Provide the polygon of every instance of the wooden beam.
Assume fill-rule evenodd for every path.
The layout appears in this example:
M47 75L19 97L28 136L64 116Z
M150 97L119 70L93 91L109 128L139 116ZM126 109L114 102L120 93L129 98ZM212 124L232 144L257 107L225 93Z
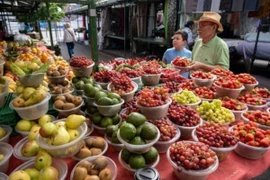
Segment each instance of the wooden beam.
M69 3L84 4L88 4L93 1L94 2L96 2L96 0L24 0L27 2L39 2L54 3Z

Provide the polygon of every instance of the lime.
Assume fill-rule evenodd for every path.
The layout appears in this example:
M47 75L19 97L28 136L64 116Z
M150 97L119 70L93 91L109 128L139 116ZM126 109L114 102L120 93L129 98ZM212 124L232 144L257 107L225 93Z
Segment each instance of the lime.
M100 126L104 128L105 128L110 125L113 125L113 122L111 118L109 117L103 117L100 122Z
M111 99L114 105L117 104L121 103L120 102L118 99L114 98Z
M136 130L136 136L140 136L141 130L143 126L142 124L141 126L137 127Z
M134 136L135 138L136 132L136 128L133 124L129 123L127 123L123 124L120 128L120 135L124 140L128 141L132 139Z
M146 162L146 164L150 164L156 161L158 156L158 152L156 148L152 147L151 148L148 152L147 152L143 154L143 156Z
M113 105L113 103L112 99L111 99L107 97L102 97L98 99L97 104L100 105L106 105L104 106L109 105Z
M113 133L117 131L118 130L118 126L116 125L110 125L106 127L106 131L105 131L107 136L110 137L112 137Z
M141 130L140 136L144 139L147 140L151 140L155 139L158 133L158 131L156 127L154 127L156 126L150 123L146 123L148 124L144 124Z
M90 87L86 95L86 96L91 97L95 97L95 95L98 91L99 93L99 89L95 87L91 87L91 89Z
M137 112L133 112L131 113L127 116L126 120L128 123L132 123L135 127L137 127L145 123L146 119L147 118L143 115Z
M121 143L117 137L117 131L116 131L114 132L113 133L111 139L111 141L112 143L121 144Z
M91 105L87 105L87 109L90 114L94 114L94 113L98 112L98 109L95 107Z
M113 125L114 123L115 125L119 123L121 119L120 115L118 114L114 115L116 116L111 117L113 121Z
M94 84L95 87L100 90L104 90L103 89L101 86L102 85L96 84Z
M128 123L126 121L122 121L119 125L119 129L126 123Z
M138 169L144 167L145 165L145 160L143 156L139 154L132 154L129 159L129 163L130 167L134 169Z
M90 94L90 92L93 86L92 84L86 84L84 85L84 89L83 89L85 94L88 95L86 94Z
M145 143L145 142L140 136L136 136L131 140L129 142L130 144L137 145L144 145Z
M124 148L121 153L121 159L128 164L129 163L129 159L132 153L130 152L125 148Z
M121 98L119 94L111 92L109 94L108 92L108 97L112 99L115 98L116 98L119 102Z
M95 93L95 101L97 101L101 98L103 97L107 97L107 94L106 93L102 91L99 91ZM110 100L111 100L111 99L110 98Z
M75 84L80 80L78 77L74 77L73 79L72 77L72 83Z
M94 124L99 125L101 121L101 119L104 117L98 112L97 112L93 114L93 118L92 119Z

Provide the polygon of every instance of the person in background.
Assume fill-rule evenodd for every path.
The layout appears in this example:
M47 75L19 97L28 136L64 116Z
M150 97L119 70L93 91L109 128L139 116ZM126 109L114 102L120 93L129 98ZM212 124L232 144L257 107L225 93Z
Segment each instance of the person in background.
M179 30L175 32L173 38L172 36L173 42L173 47L166 50L166 51L164 54L162 59L164 63L169 64L178 56L181 57L191 58L191 51L185 48L185 44L186 46L188 36L187 33ZM181 74L185 77L188 77L188 74L190 73Z
M193 21L188 21L185 25L185 29L184 27L182 31L186 32L188 35L186 46L187 49L192 50L194 44L193 33L192 31L195 27L195 25Z
M195 44L192 53L192 59L193 63L190 67L190 70L193 71L200 70L208 72L216 68L229 69L229 50L227 45L222 39L217 36L217 32L223 32L223 27L220 21L221 17L218 13L214 12L204 12L203 15L196 23L198 23L198 34L200 38Z
M67 23L66 25L65 23L64 37L63 41L65 42L63 43L66 43L68 51L70 57L71 59L74 55L74 44L76 41L76 39L74 31L71 27L69 23Z
M103 48L103 44L104 38L103 40L102 32L100 27L97 28L98 33L97 36L98 46L98 50L102 50Z
M30 27L28 23L26 21L24 24L24 31L28 32Z

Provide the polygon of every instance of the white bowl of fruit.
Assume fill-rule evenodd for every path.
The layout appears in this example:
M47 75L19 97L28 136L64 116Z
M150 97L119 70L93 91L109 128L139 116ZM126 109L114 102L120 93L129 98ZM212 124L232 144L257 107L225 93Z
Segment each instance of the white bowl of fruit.
M243 95L239 97L238 96L238 100L244 103L245 103L249 110L262 110L266 108L267 106L267 101L260 96L262 95L250 93L247 93Z
M216 76L210 73L208 73L200 71L196 71L194 72L190 75L191 79L193 79L195 86L200 87L209 87L207 88L211 87L211 86L213 82L216 78Z
M146 166L155 167L157 166L160 160L160 157L158 152L156 148L152 147L151 148L151 149L145 153L141 154L139 154L133 153L124 148L124 149L121 150L118 156L118 159L120 163L124 168L132 173L135 173L137 169L138 169L142 168ZM138 163L139 162L141 163Z
M268 102L270 102L270 91L266 88L261 88L257 87L252 90L252 92L256 94L258 94L264 99Z
M246 92L250 92L251 91L259 84L255 77L251 76L250 74L244 73L239 73L241 74L237 74L236 77L240 83L241 82L244 85L245 89L244 91Z
M222 97L227 96L233 98L237 98L242 90L244 90L244 86L236 79L231 77L226 77L224 78L219 78L214 81L213 85L215 86L216 90L216 96L218 97Z
M4 142L0 142L0 154L2 158L1 157L0 164L0 172L6 173L8 171L9 167L9 161L11 156L13 152L13 147L9 144Z
M191 64L191 59L189 59L185 57L181 57L177 56L171 63L172 65L175 69L180 70L180 74L181 74L185 73L189 71L189 67Z
M207 101L211 102L214 98L215 100L215 92L209 88L205 87L198 87L193 90L193 91L196 96L200 97L202 101Z
M192 139L198 142L201 142L206 144L210 146L210 147L217 155L219 159L219 161L225 160L229 153L237 147L238 140L236 138L232 132L228 131L228 129L227 128L222 126L222 125L211 122L209 123L205 123L197 127L197 128L193 130L192 135Z
M219 77L225 77L234 75L232 71L226 70L221 68L217 68L213 70L212 69L211 74L217 75L215 76Z
M174 173L178 179L207 179L207 176L212 173L218 168L219 162L215 152L211 150L209 146L203 143L190 141L178 141L170 146L166 154L168 160L171 165L172 165ZM179 161L177 157L175 156L180 156ZM203 157L199 159L198 157Z
M12 128L11 127L7 125L2 125L1 123L0 128L0 134L1 132L0 137L0 142L8 143L9 141L9 137L12 132Z
M163 118L164 119L156 120L150 120L149 122L154 124L154 125L158 127L158 128L161 133L161 135L159 139L154 145L154 146L158 151L160 153L166 153L169 146L175 142L180 138L181 134L180 129L175 126L169 119Z
M167 116L170 121L178 128L180 129L181 135L181 139L187 140L191 138L191 134L194 129L198 126L202 124L203 122L198 113L193 109L187 106L183 105L171 105L169 108Z
M246 123L253 122L258 123L258 127L264 130L269 130L270 128L270 114L267 112L256 110L258 111L247 111L242 113L241 116L244 121L244 123Z
M269 138L266 137L268 133L264 130L260 129L256 123L253 123L249 122L248 124L240 123L230 128L229 131L232 131L239 140L237 147L234 150L237 154L247 159L259 159L263 157L270 148L269 143L270 145ZM248 133L240 133L244 131Z
M185 90L184 90L180 93L175 93L171 95L172 99L173 99L179 104L190 106L191 108L196 109L199 104L201 103L201 99L197 96L191 91Z

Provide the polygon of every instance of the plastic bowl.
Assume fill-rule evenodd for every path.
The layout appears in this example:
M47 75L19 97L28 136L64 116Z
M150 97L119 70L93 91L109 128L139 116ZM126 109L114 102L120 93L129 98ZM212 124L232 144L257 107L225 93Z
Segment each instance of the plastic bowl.
M61 180L65 180L68 173L68 169L67 165L65 161L58 159L54 159L53 157L52 166L55 167L58 171L58 179ZM27 161L22 164L15 169L11 174L17 171L22 170L29 168L34 168L34 162L35 160L33 159L28 161Z
M138 87L142 85L142 83L141 76L138 77L130 78L132 81L136 83Z
M2 61L1 59L0 64L0 76L3 76L4 72L4 67L5 61Z
M8 180L8 176L5 174L0 172L0 179L3 180Z
M255 84L243 84L245 88L244 92L245 90L245 92L249 92L253 90L259 83L257 80Z
M160 153L166 153L169 147L180 138L181 134L180 129L176 127L177 133L171 140L167 141L157 141L154 145L154 146L158 151Z
M126 163L126 162L122 160L121 156L122 152L122 149L118 156L118 159L120 163L124 168L133 173L134 173L138 170L136 169L131 168L129 164ZM148 166L149 168L149 166L154 168L155 167L157 166L160 160L160 156L158 153L158 156L155 162L154 162L150 164L145 165Z
M94 61L92 64L87 67L83 68L84 67L76 67L70 66L73 72L76 77L81 77L90 76L92 72L93 68L94 64L95 65Z
M229 153L237 147L237 142L234 146L228 147L214 147L210 146L210 150L211 148L216 154L219 160L220 161L221 161L225 160ZM192 132L192 139L197 142L199 142L198 138L197 137L195 131L196 133L196 129L195 128Z
M183 67L185 66L177 66L173 64L172 63L172 67L175 69L179 70L180 72L178 73L182 74L190 71L190 67L189 66Z
M248 108L250 110L262 110L266 108L267 108L268 104L267 106L267 103L262 105L253 105L245 103L245 104Z
M109 82L105 83L106 82L95 82L95 83L100 85L102 88L102 89L107 90L107 85L108 87Z
M58 109L53 105L53 108L60 113L59 114L58 116L62 115L60 116L64 117L68 117L69 115L76 114L80 112L80 107L84 105L84 102L81 103L81 104L73 108L68 110L64 110Z
M173 101L169 98L167 101L167 103L163 105L154 107L145 107L140 105L136 103L136 105L139 109L142 114L148 119L153 119L151 120L160 119L166 117L168 110L169 106L172 102Z
M29 142L28 137L25 137L19 141L14 147L13 155L18 159L22 160L23 161L27 161L35 158L37 156L27 157L26 157L21 154L21 150L24 144L28 142L28 140Z
M265 130L270 130L270 126L269 125L267 126L268 125L263 125L259 123L257 123L259 128L264 130L267 131ZM241 117L244 121L245 124L249 124L247 123L252 122L254 121L251 121L247 118L244 116L244 111L241 115Z
M169 148L166 154L168 160L171 165L172 165L174 173L178 179L189 180L206 180L208 175L212 173L217 169L219 165L219 161L217 159L214 164L207 168L202 170L186 170L185 168L179 167L172 161L170 157L170 153ZM196 143L197 142L187 141L188 142L192 143Z
M235 118L235 123L237 123L241 121L241 115L242 113L247 111L248 109L248 107L244 104L246 108L243 110L238 111L234 110L229 110L234 114Z
M12 132L12 128L10 126L6 125L4 125L0 124L0 128L1 127L6 131L6 135L4 137L0 138L0 142L7 143L9 143L9 137Z
M176 124L174 125L179 128L181 133L181 137L180 138L184 140L188 140L192 138L192 131L198 127L199 126L203 124L203 120L201 118L200 121L198 125L190 127L180 126Z
M117 170L118 172L117 166L114 161L110 158L106 156L103 157L106 157L108 161L108 165L105 167L111 170L113 174L112 180L115 180L117 176ZM73 180L74 173L77 166L78 166L81 161L85 161L85 160L92 163L93 164L96 158L100 156L95 156L95 158L89 157L82 160L75 165L71 172L70 176L70 180Z
M132 91L124 94L120 95L122 99L126 102L128 102L132 100L136 91L137 91L138 87L138 85L134 82L132 82L132 84L134 88ZM111 87L110 89L111 83L109 83L107 87L108 91L111 91Z
M22 119L24 119L33 120L38 119L47 113L49 108L49 101L51 97L51 96L48 92L46 98L42 101L36 104L30 106L24 107L15 107L13 106L13 102L14 100L11 101L9 105L10 108L15 110Z
M270 147L264 148L266 147L257 147L251 146L241 142L238 142L238 144L236 148L234 150L237 154L247 159L259 159L263 157L270 148Z
M56 97L61 95L72 94L74 92L74 88L70 87L69 90L69 92L62 93L60 94L56 94L50 93L52 97L53 101L55 98Z
M59 158L66 158L74 156L81 148L83 144L83 138L85 135L87 131L87 124L85 123L78 128L79 133L80 131L80 136L76 139L66 144L60 145L50 145L46 143L46 139L48 138L42 138L38 133L36 139L36 140L39 146L44 149L54 157ZM54 121L54 123L61 121L65 121L65 119L61 119L61 120Z
M216 95L217 97L221 97L228 96L228 97L236 99L239 95L242 90L244 90L244 86L242 84L242 87L237 89L233 89L225 88L219 86L214 83L213 83L216 88Z
M100 154L96 155L94 155L87 157L89 160L94 159L99 156L100 156L104 155L107 151L108 147L108 144L106 140L105 141L105 146L103 150ZM73 156L72 157L72 158L78 161L81 161L82 159L75 156L75 155ZM85 136L84 139L85 140L88 138L92 137L95 138L99 136Z
M0 143L0 152L4 154L4 158L0 161L0 172L6 173L9 167L9 161L11 156L13 152L13 150L12 146L7 143L1 142Z
M90 136L94 130L94 128L93 123L91 123L91 127L88 126L87 131L85 135L86 136Z
M148 86L153 86L158 84L160 80L161 74L144 74L141 76L141 80L143 84L143 85Z
M17 76L19 80L24 87L32 87L36 88L37 87L41 84L42 84L45 74L46 73L40 73L38 74L33 74L25 75Z
M47 74L47 77L49 81L49 82L54 83L56 84L61 83L64 81L66 76L68 72L66 74L58 76L48 76Z
M196 78L191 75L192 76L190 76L193 81L195 86L197 87L201 87L205 86L205 87L209 88L211 87L213 82L217 77L217 76L212 74L213 77L210 79L206 79Z
M191 107L191 108L196 110L196 109L201 102L202 101L199 97L199 101L195 103L189 104L183 104L190 107Z
M117 136L117 137L121 143L123 143L126 149L133 153L140 154L142 154L150 150L153 145L158 141L160 137L160 133L157 127L155 125L155 129L156 128L158 133L156 138L155 139L150 141L146 141L146 144L142 145L134 145L127 142L123 139L122 139L120 135L120 131L118 129ZM147 123L149 122L144 122Z
M112 146L114 150L119 152L120 151L124 148L124 144L120 143L122 144L114 143L112 142L110 137L108 137L105 133L104 137L107 143Z
M270 112L270 108L267 108L266 112L267 111L269 114Z
M102 114L104 116L113 116L117 114L121 109L122 104L124 104L124 100L122 99L121 98L120 103L112 105L99 105L94 102L93 105L96 106L100 114Z
M94 106L95 98L93 97L88 97L83 94L82 96L86 101L87 105L89 105Z

